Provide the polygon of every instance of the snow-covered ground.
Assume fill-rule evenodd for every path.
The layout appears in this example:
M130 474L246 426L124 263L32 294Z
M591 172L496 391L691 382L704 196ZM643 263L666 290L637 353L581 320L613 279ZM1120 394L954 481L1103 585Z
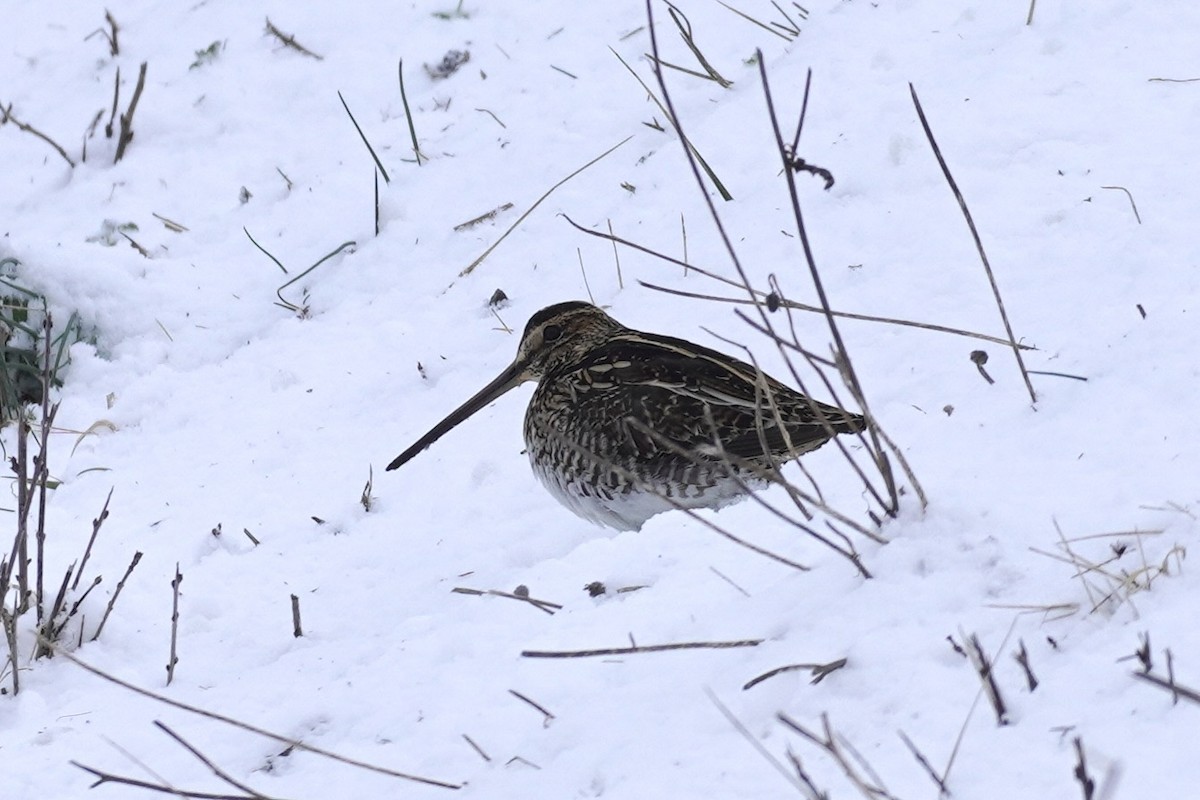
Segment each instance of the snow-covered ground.
M809 67L815 76L799 155L834 172L835 187L798 176L806 224L833 308L1004 335L973 240L916 117L910 81L976 221L1029 369L1086 377L1034 376L1035 406L1007 347L927 330L848 320L841 327L875 415L905 453L930 500L924 513L910 491L882 546L856 537L872 579L751 501L705 516L750 541L813 567L803 573L737 547L681 512L656 516L640 532L613 534L571 516L537 485L520 451L526 387L501 399L395 473L382 471L391 458L510 362L526 317L547 304L592 296L622 322L735 352L712 334L750 345L768 372L787 374L777 351L723 305L650 291L639 280L690 292L744 296L701 275L622 248L619 287L611 243L579 233L563 217L734 276L676 135L642 124L667 120L611 50L655 89L642 3L252 3L140 1L108 5L119 27L119 55L109 54L103 3L6 3L0 103L78 157L91 119L104 115L75 169L43 141L11 124L0 127L0 258L18 259L14 281L45 294L59 322L78 311L87 337L73 347L50 453L47 583L80 556L108 491L113 499L86 572L104 576L64 635L65 656L34 661L32 618L21 618L20 694L0 697L0 797L81 798L94 778L68 762L185 790L242 795L154 725L161 720L233 778L272 798L446 796L451 791L344 764L164 704L88 674L66 654L134 685L372 765L450 783L471 797L740 798L802 796L788 752L831 798L860 797L831 753L787 729L777 713L817 731L825 714L848 763L901 799L935 797L938 788L898 734L909 737L956 798L1186 798L1200 782L1195 703L1135 678L1135 651L1148 633L1155 673L1200 688L1199 582L1182 557L1200 530L1200 368L1197 126L1200 116L1197 3L1037 3L973 2L812 2L795 40L766 31L713 0L681 0L698 45L731 88L668 69L667 81L686 132L735 199L715 202L756 287L775 274L790 299L814 303L752 55L760 47L784 128L794 128ZM865 520L867 502L834 448L804 458L839 506ZM762 639L756 646L572 659L526 659L521 652ZM124 160L104 133L118 67L124 110L143 61L149 66ZM976 634L1009 713L1001 727L962 648ZM663 4L654 5L663 60L697 69ZM459 275L560 180L628 137L617 149L555 190L467 276ZM386 168L375 235L374 162L338 99L339 90ZM134 551L143 553L98 641L87 642ZM181 572L175 679L165 686L175 565ZM815 686L805 670L745 683L778 666L848 660ZM562 605L553 615L509 598L452 593L453 588L514 591ZM829 332L819 315L795 315L801 341L824 352ZM415 163L396 69L399 59L425 164ZM281 292L303 315L278 305L275 290L345 242L356 243ZM768 25L785 20L770 2L730 2ZM452 50L471 59L443 80L428 74ZM593 581L645 589L591 598L582 587ZM264 32L266 18L320 60ZM304 636L293 637L290 595L299 597ZM1095 794L1076 776L1078 737ZM146 255L103 231L124 225ZM94 796L150 796L110 783ZM460 231L455 227L510 202L495 218ZM511 299L494 317L487 302L497 288ZM252 245L243 228L287 267L287 275ZM989 385L968 355L987 350ZM1036 686L1013 657L1022 641ZM371 509L359 501L373 468Z

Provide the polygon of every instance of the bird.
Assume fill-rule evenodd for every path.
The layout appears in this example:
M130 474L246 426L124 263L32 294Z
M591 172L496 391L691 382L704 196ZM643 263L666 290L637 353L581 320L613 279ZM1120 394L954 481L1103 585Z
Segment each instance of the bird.
M569 301L548 306L530 316L513 361L486 386L434 426L386 467L396 470L462 422L510 390L528 381L538 381L525 415L523 433L532 470L551 495L581 518L618 530L639 530L650 517L674 509L721 508L768 484L766 473L825 444L838 434L861 432L866 426L864 416L811 399L734 357L682 339L628 328L591 302Z

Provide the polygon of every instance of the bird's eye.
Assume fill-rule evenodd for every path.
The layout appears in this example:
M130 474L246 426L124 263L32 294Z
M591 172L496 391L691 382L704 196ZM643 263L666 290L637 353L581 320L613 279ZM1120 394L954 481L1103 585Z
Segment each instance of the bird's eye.
M559 339L563 332L561 325L547 325L543 330L543 341L553 341Z

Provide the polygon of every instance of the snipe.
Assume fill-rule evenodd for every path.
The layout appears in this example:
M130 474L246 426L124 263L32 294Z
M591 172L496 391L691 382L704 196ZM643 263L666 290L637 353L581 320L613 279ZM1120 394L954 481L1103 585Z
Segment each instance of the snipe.
M808 398L734 358L687 341L626 328L593 304L566 301L537 311L527 323L515 360L482 390L440 422L388 465L393 471L496 398L528 380L539 381L525 415L524 436L533 471L554 497L583 519L622 530L636 530L651 516L675 508L719 508L762 486L761 470L796 458L823 445L836 434L863 430L862 416Z

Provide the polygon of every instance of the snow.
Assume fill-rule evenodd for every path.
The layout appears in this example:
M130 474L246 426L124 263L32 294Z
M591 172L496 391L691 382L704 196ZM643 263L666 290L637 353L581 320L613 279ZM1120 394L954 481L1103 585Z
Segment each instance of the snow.
M1197 388L1197 83L1194 39L1200 8L1190 2L1057 4L988 3L816 2L791 43L706 0L681 1L702 51L733 87L666 71L684 129L736 199L715 204L756 287L777 275L789 298L813 302L752 56L761 47L784 128L795 125L807 68L815 77L799 155L834 172L835 187L798 175L807 228L833 308L999 334L1004 330L971 237L922 132L908 89L911 81L977 225L1030 369L1084 376L1087 381L1036 374L1033 407L1007 347L914 328L846 320L841 327L875 415L904 451L931 501L923 513L910 491L882 546L856 537L872 579L751 501L700 516L812 569L802 573L734 545L683 513L660 514L639 532L615 534L573 517L539 487L520 451L526 386L488 407L395 473L382 467L509 363L518 343L487 307L497 287L512 300L498 315L517 333L539 307L591 295L621 322L741 354L711 334L749 345L768 372L786 378L783 359L725 305L665 295L637 283L737 297L738 291L625 248L618 287L610 242L578 233L561 216L681 258L701 267L734 276L676 137L641 124L665 118L609 50L611 46L653 87L642 3L463 3L464 17L440 18L455 2L171 5L131 1L109 7L120 26L120 55L108 54L102 4L9 4L1 102L77 156L90 119L110 105L117 66L124 110L143 60L150 65L124 160L100 130L73 170L46 143L9 125L0 127L0 257L19 259L16 281L45 295L59 324L78 311L87 337L73 347L50 453L48 584L80 556L109 489L113 500L84 577L104 576L66 632L62 657L34 660L31 616L20 623L21 692L0 697L0 795L75 799L93 780L68 762L195 791L235 791L151 723L160 719L234 778L271 797L447 796L448 791L332 761L135 694L80 669L68 654L134 685L358 760L459 785L463 797L802 797L729 722L710 694L777 760L794 751L815 783L836 799L859 794L826 752L785 728L777 713L818 731L823 713L897 798L934 797L938 789L896 733L903 730L941 774L955 798L1081 797L1073 739L1080 737L1097 798L1183 797L1200 779L1193 745L1197 705L1131 677L1143 633L1164 677L1169 649L1180 685L1200 686L1195 574L1171 552L1194 544L1200 440L1193 418ZM1146 591L1125 586L1099 610L1058 541L1135 529L1148 533L1075 541L1080 557L1102 562L1127 545L1113 573L1169 564ZM804 458L839 507L863 519L868 503L833 447ZM752 639L760 646L568 659L525 658L521 652ZM998 726L974 668L950 645L974 634L992 659L1010 724ZM337 98L339 89L387 169L376 237L372 160ZM628 142L554 191L467 276L459 275L558 181L629 136ZM816 686L805 671L784 672L744 691L745 682L780 665L848 660ZM694 65L661 4L654 14L665 61ZM182 573L175 681L165 686L175 565ZM131 235L151 256L94 241L108 222L137 224ZM87 641L135 550L143 553L98 641ZM563 606L552 615L509 598L452 593L453 587L514 591ZM306 317L276 305L276 289L348 240L357 243L282 292ZM399 58L425 164L414 163L396 72ZM823 352L829 335L821 317L796 314L801 341ZM469 50L470 61L444 81L425 73L450 50ZM264 17L323 59L308 58L264 33ZM1013 654L1022 640L1039 685L1031 692ZM769 2L730 3L764 20L779 19ZM507 202L514 207L466 231L453 228ZM304 636L292 636L290 595L299 597ZM989 386L967 355L988 351ZM287 276L248 241L243 228L286 266ZM95 796L151 796L107 784ZM582 589L595 580L611 588L596 599ZM359 503L372 469L374 503ZM216 57L189 68L214 41ZM152 213L187 226L172 233Z

